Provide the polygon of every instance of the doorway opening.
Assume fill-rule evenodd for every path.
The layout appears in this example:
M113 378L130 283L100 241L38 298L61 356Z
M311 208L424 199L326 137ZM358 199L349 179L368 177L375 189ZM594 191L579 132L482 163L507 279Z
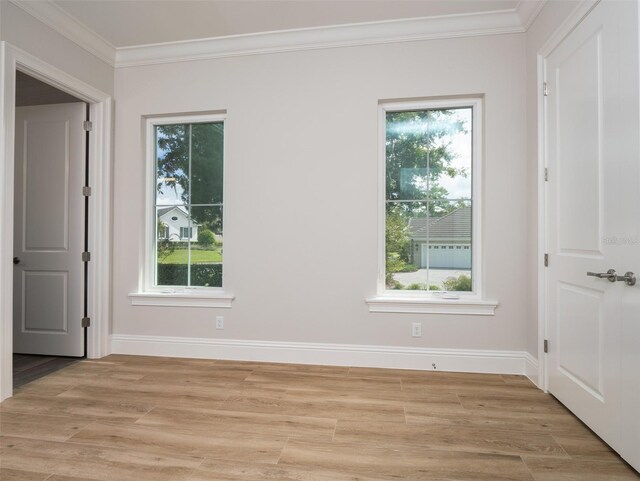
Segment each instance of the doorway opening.
M25 73L16 70L15 137L13 330L13 386L17 387L64 367L87 355L88 284L88 247L89 201L87 189L89 178L89 105L81 100Z

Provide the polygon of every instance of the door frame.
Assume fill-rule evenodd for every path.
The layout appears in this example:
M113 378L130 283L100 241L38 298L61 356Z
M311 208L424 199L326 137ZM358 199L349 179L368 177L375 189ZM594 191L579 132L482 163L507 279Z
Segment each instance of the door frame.
M20 71L72 95L89 104L93 128L90 134L89 159L89 179L91 187L89 229L89 249L92 254L88 275L89 287L88 292L89 314L92 323L87 332L87 358L99 358L109 354L109 332L111 285L111 179L112 171L111 152L112 100L111 96L22 50L6 42L0 42L0 145L5 146L0 151L0 200L3 204L0 208L0 269L0 401L13 395L13 273L14 161L15 111L15 72Z
M538 113L537 124L537 148L538 154L537 165L538 169L537 196L537 218L538 235L537 242L538 248L536 254L538 298L537 306L538 313L538 361L537 384L546 394L548 390L548 367L544 349L544 342L548 334L548 324L546 316L547 302L546 296L547 282L547 271L543 262L544 256L547 251L547 210L548 206L545 176L545 169L547 165L546 144L546 107L543 87L546 77L546 60L560 44L596 6L601 0L583 0L564 20L538 52L537 57L537 109Z

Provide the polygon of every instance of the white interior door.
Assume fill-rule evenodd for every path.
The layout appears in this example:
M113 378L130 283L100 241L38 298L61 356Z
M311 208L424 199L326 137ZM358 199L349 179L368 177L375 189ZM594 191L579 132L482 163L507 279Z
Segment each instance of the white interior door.
M85 167L85 134L83 127L85 103L66 104L16 108L15 164L14 264L14 352L21 353L74 356L84 356L84 334L81 325L83 310L83 272L82 253L84 245L84 203L82 195Z
M549 259L546 281L548 357L548 389L553 394L635 467L640 470L640 384L638 347L640 343L640 299L637 286L628 286L621 279L590 276L586 272L602 274L613 268L620 275L640 267L639 244L631 245L640 231L638 211L640 122L638 111L638 14L636 2L601 2L561 43L546 60L545 69L548 92L546 100L546 155L549 178L547 185L547 248Z

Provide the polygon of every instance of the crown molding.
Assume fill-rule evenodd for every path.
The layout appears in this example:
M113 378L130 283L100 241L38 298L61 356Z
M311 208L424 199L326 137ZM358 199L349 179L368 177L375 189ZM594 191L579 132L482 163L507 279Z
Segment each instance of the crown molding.
M117 48L94 31L51 1L8 0L12 3L101 60L114 67L125 67L262 54L404 42L525 32L533 22L545 4L546 0L521 0L514 9L477 13L426 17L267 32Z
M527 31L533 23L541 11L545 4L546 4L547 0L520 0L520 1L516 8L517 13L519 17L520 23L524 29L524 31Z
M290 30L192 40L121 48L116 49L116 68L126 67L272 53L405 42L450 38L516 33L524 33L526 29L522 22L531 23L545 2L538 0L527 0L521 2L515 9L469 14L417 18Z
M98 58L114 68L115 65L116 53L116 49L113 45L51 1L10 0L10 2L68 39L80 47Z

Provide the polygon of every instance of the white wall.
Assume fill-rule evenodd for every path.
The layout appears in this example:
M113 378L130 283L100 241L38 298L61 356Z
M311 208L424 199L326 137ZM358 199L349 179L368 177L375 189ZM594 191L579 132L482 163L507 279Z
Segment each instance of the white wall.
M537 61L539 51L562 23L580 2L576 0L567 0L560 2L547 2L527 33L526 38L526 58L527 80L526 102L527 106L527 163L526 176L527 180L528 258L528 283L527 290L528 296L527 303L528 307L527 340L527 351L537 359L538 356L538 271L542 261L538 255L538 113L538 96L541 86L538 81Z
M88 52L73 42L8 1L2 0L0 4L0 40L6 41L71 75L100 90L105 93L112 95L114 82L114 69L106 63Z
M527 241L525 35L504 35L248 56L117 69L115 90L117 99L114 209L113 334L339 343L466 349L524 350L526 345L527 310ZM450 95L485 94L484 260L486 297L500 301L495 317L369 313L364 300L376 292L377 115L378 100ZM231 310L220 309L131 306L127 294L136 291L143 252L144 192L143 115L226 110L228 201L225 222L225 286L237 296ZM423 338L410 338L411 321L423 322ZM225 331L214 330L214 316L225 314Z

